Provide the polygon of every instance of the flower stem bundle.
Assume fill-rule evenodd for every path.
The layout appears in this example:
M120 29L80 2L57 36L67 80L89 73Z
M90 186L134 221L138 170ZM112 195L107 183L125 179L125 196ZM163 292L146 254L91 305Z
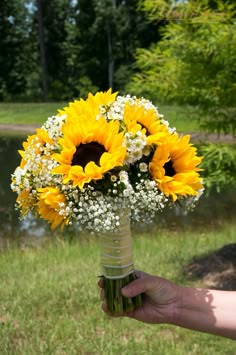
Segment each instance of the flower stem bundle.
M142 301L141 294L131 298L124 297L121 293L121 289L128 284L136 279L135 272L134 272L121 279L110 279L102 276L104 282L104 286L106 302L108 311L112 314L118 315L127 312L132 311L142 305Z

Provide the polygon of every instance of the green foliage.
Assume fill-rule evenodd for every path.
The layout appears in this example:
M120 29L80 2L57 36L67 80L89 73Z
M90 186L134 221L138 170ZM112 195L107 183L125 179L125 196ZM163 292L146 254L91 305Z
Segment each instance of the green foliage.
M115 90L123 91L126 84L131 78L133 71L133 65L136 48L149 46L151 42L156 41L160 38L159 29L163 24L152 24L145 18L145 14L137 8L138 1L110 0L91 1L83 0L54 0L48 1L40 0L34 1L14 0L10 1L2 0L0 6L0 100L5 101L46 100L68 100L87 95L87 91L106 90L111 87Z
M78 86L78 80L81 75L81 67L79 58L80 52L80 45L79 40L80 32L75 20L76 13L72 1L60 0L54 0L50 1L42 1L43 33L44 31L44 42L46 57L46 69L49 88L49 99L51 100L62 99L60 100L70 99L79 95ZM37 34L37 27L38 25L37 20L35 17L35 31ZM36 12L34 12L32 16L36 17Z
M204 155L204 159L201 166L204 170L203 173L205 188L206 186L208 193L210 189L215 188L219 192L225 187L236 187L236 149L234 145L224 145L211 144L207 145L200 146L200 153Z
M158 21L165 19L168 23L163 29L163 39L148 49L138 49L136 53L136 64L138 71L134 76L131 84L126 87L130 92L147 95L153 99L160 101L160 98L166 102L175 102L183 106L189 105L196 109L192 112L199 121L202 128L209 132L236 135L236 84L236 9L235 2L211 1L204 0L196 1L177 2L160 0L143 0L140 5L152 21ZM205 158L203 164L205 169L206 187L216 187L218 191L225 185L235 184L235 176L236 146L209 145L202 148Z
M134 59L136 48L140 46L147 46L154 40L158 40L158 35L157 30L159 26L149 23L145 18L143 12L137 9L138 0L131 1L133 2L118 0L110 0L90 1L83 0L78 2L78 12L77 21L85 31L80 32L83 34L80 39L81 47L81 56L85 73L99 89L105 90L112 86L114 90L122 90L131 77L132 73L132 66Z
M236 94L236 31L235 6L217 2L217 9L213 10L208 5L208 1L202 1L198 2L192 1L177 3L175 7L169 2L159 0L151 2L147 0L143 4L143 9L148 10L152 19L164 18L169 21L163 32L163 39L149 49L138 49L137 54L137 65L139 72L134 78L129 88L133 91L142 91L155 97L159 96L170 101L175 101L181 104L189 104L198 107L198 116L202 125L211 132L236 133L236 122L235 118L236 112L235 98Z
M39 75L39 71L36 62L38 57L37 52L37 44L35 40L35 36L31 29L32 27L32 21L27 7L28 1L20 0L11 0L13 1L2 0L0 3L0 100L10 100L13 98L21 99L29 95L34 98L35 91L30 82L32 81L33 75L38 81Z

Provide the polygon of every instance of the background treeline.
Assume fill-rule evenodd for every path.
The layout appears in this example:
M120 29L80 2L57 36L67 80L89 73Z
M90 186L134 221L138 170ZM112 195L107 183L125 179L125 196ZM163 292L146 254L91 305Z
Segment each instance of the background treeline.
M111 87L115 90L122 91L134 73L133 63L137 48L148 48L152 42L159 42L162 20L155 23L148 21L145 12L138 8L138 0L36 0L0 0L0 101L19 100L63 100L86 95L88 91L105 90Z
M197 119L200 126L209 132L222 133L236 137L236 6L235 0L190 0L186 1L158 0L0 0L0 101L65 101L80 97L86 97L89 91L106 90L110 88L121 93L143 95L157 103L176 104L188 110L189 118ZM201 152L205 157L203 167L207 176L206 185L214 186L218 189L226 185L236 185L236 145L231 139L230 144L201 145Z

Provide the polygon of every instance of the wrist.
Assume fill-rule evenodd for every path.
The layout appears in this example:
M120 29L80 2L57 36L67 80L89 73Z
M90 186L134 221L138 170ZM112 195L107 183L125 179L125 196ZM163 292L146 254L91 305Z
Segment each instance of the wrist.
M209 290L205 289L185 287L179 286L179 294L175 309L176 309L175 315L174 324L178 326L194 330L209 332L211 325L211 321L214 322L214 317L211 306L212 299L211 294Z
M190 319L190 320L195 318L195 313L198 314L202 311L200 306L199 305L199 290L188 287L180 286L178 286L178 295L176 299L175 310L175 316L173 320L174 324L182 326L184 324Z
M167 320L167 323L177 325L182 315L183 303L184 291L184 287L176 285L174 285L175 296L171 311Z
M183 295L182 291L182 287L175 284L171 282L169 282L169 286L168 291L169 300L167 304L163 305L163 306L160 313L158 321L160 323L173 324L177 325L181 313L180 309L182 308L182 299ZM160 308L160 303L159 306Z

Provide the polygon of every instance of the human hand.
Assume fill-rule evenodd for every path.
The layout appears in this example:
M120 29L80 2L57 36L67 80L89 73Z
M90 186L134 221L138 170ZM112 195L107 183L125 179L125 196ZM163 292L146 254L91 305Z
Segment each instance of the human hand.
M125 316L148 323L173 323L176 315L176 306L180 300L180 296L179 287L173 283L160 277L150 275L141 271L135 271L137 279L130 283L121 290L124 297L133 297L141 293L143 297L143 302L142 306L130 312L121 314L118 316ZM103 302L102 307L103 311L107 314L113 316L113 315L109 313L106 306L105 293L103 287L103 282L101 279L98 284L101 289L101 298Z

